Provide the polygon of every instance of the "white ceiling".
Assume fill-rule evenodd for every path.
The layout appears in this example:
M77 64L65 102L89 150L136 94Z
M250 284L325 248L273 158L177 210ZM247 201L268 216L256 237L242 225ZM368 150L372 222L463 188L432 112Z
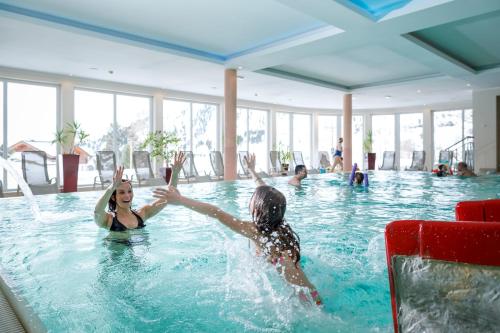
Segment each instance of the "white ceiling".
M409 107L444 108L448 105L471 105L472 90L500 86L500 68L496 67L480 72L471 71L443 55L423 47L403 36L409 32L488 13L500 9L500 2L441 1L417 0L375 22L336 1L318 0L274 1L270 0L156 1L67 1L45 0L0 1L0 66L32 70L219 96L223 94L223 68L244 66L238 73L245 78L238 81L238 98L262 102L310 108L340 109L345 91L354 93L354 109L380 109Z

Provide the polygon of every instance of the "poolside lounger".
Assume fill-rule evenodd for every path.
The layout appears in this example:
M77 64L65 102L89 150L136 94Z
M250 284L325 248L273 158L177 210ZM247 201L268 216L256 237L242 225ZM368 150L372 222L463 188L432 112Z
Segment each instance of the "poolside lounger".
M113 181L113 177L116 170L116 159L114 151L96 151L97 162L97 166L98 176L94 177L94 181L93 188L95 189L96 184L101 184L102 190L106 184L111 184Z
M213 151L211 152L210 153L210 159L212 167L214 174L217 179L222 179L224 176L224 166L222 154L220 151Z
M0 198L3 198L4 196L3 188L3 184L1 180L0 181Z
M379 170L396 170L395 163L395 152L393 151L384 151L383 156L383 162L381 166L379 166Z
M192 182L196 182L211 181L211 179L209 175L200 176L197 170L194 160L194 155L192 151L183 151L184 154L186 158L182 166L182 170L184 175L184 177L188 183Z
M410 171L423 171L425 167L425 151L413 151L412 158L411 166L410 167L405 169L405 170Z
M331 167L331 165L329 157L329 153L326 151L320 151L318 152L319 158L319 164L320 168L324 168Z
M43 194L58 193L58 190L55 178L49 179L48 175L47 158L47 154L43 151L24 151L22 154L22 170L24 179L29 186L34 195Z
M293 158L294 166L301 165L305 165L303 158L302 152L300 151L293 151Z
M453 160L454 158L453 151L441 150L439 154L439 157L438 164L445 164L449 166L451 168L453 165Z
M279 151L273 150L271 150L269 154L270 160L270 174L273 175L280 175L281 173L282 168L281 163L279 156Z
M249 156L248 151L239 151L238 154L239 161L243 174L238 174L238 176L245 178L251 178L250 173L248 169L244 160L244 158Z
M147 151L133 151L132 160L133 166L135 171L136 179L139 186L149 186L164 185L165 183L164 178L155 178L151 165L150 153Z
M498 330L498 319L500 315L500 286L498 282L500 275L500 223L466 222L455 223L430 221L406 221L390 222L385 229L386 250L394 327L394 332L449 332L454 331L473 332L492 332Z

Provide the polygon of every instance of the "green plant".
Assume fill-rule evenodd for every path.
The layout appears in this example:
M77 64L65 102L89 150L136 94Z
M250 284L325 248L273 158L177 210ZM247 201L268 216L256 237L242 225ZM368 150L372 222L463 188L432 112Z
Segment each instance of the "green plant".
M285 150L280 144L279 151L279 158L281 162L285 164L289 164L291 160L292 156L291 152L287 149Z
M372 131L370 130L367 134L363 142L363 149L365 153L371 153L373 148L373 140Z
M60 144L62 149L63 154L74 154L75 150L75 147L84 144L90 135L84 131L79 123L75 121L66 123L63 129L56 131L54 140L52 142L53 144L56 143Z
M140 147L144 149L150 145L152 146L151 156L155 158L156 157L160 157L164 159L168 164L174 153L178 148L170 149L171 145L177 146L180 142L180 138L177 137L175 133L171 132L159 131L154 132L150 132L143 143Z

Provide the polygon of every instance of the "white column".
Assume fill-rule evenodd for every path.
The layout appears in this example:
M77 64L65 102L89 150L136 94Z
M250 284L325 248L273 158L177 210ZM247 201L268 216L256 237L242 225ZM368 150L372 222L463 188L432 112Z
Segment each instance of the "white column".
M371 131L372 131L372 115L370 114L365 114L363 118L363 142ZM365 162L365 158L363 158L363 168L366 169L368 168L368 164L366 163ZM368 152L364 151L363 151L365 155Z
M400 114L395 114L394 121L395 119L394 127L395 125L395 165L397 170L401 170L400 159Z
M423 111L423 147L426 155L425 166L429 171L432 170L433 162L434 158L433 139L433 114L431 109L427 109Z
M163 101L166 96L162 92L158 91L153 94L152 109L151 113L152 115L152 121L150 125L150 131L154 132L155 131L163 131ZM160 158L156 158L153 162L153 169L155 170L155 174L159 175L159 169L162 165L162 162Z
M311 160L311 167L314 168L319 168L318 151L319 140L319 136L318 129L319 125L318 121L319 121L318 113L314 112L312 115L312 144L311 155L312 153Z

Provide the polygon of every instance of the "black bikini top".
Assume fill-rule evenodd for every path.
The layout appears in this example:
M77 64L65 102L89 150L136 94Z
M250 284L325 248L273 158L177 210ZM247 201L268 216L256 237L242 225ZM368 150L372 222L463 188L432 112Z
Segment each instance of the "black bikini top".
M113 217L112 223L109 230L112 231L125 231L129 229L118 220L115 213L115 215ZM140 229L145 227L145 225L143 219L134 211L131 212L136 216L136 217L138 221L138 225L136 229Z

